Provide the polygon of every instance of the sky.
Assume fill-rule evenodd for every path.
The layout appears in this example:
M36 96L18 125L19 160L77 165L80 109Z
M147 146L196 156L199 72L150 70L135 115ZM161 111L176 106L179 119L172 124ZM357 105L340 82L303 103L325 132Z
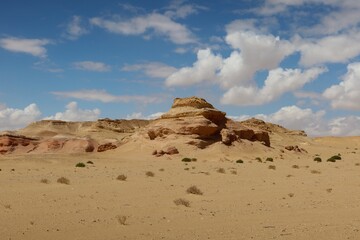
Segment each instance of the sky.
M141 118L148 119L156 118L170 109L174 98L196 96L204 98L217 108L226 112L228 117L238 120L254 117L282 125L288 128L305 130L310 136L343 136L360 135L360 0L240 0L188 1L184 0L164 1L134 0L130 1L70 0L53 1L43 0L1 0L0 5L0 131L22 128L34 121L45 119L55 119L69 121L91 121L100 118L125 119Z

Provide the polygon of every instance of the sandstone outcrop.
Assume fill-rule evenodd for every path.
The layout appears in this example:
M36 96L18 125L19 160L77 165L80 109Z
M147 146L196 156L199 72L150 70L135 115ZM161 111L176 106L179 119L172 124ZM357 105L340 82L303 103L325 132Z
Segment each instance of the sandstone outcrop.
M104 143L106 144L99 145L97 151L98 152L102 152L110 150L118 148L116 147L118 146L112 143Z
M218 110L205 100L201 98L193 97L188 98L176 98L170 110L161 116L161 118L150 123L146 128L146 134L149 139L152 140L159 138L164 139L171 135L188 136L193 139L187 143L204 149L209 144L210 144L220 141L226 145L230 145L235 141L239 142L243 139L251 141L258 141L263 142L265 146L270 146L270 139L267 132L258 128L252 129L226 118L226 114L223 112Z

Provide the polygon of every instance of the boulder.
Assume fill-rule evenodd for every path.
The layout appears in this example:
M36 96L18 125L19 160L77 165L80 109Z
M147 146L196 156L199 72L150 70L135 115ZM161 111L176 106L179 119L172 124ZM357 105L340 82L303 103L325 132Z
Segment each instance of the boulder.
M114 149L118 148L117 147L115 144L111 143L104 143L106 144L99 145L97 151L98 152L102 152Z

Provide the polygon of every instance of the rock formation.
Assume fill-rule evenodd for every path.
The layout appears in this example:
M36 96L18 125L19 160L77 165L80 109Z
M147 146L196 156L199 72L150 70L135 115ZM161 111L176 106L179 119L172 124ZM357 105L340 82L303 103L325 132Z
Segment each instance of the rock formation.
M251 141L258 141L263 142L265 146L270 146L270 139L268 134L266 131L259 129L250 129L225 117L227 114L216 109L204 99L195 97L191 97L189 98L176 98L170 110L158 119L152 122L146 127L147 137L151 140L159 138L165 138L171 135L187 135L193 139L187 143L203 148L207 145L202 141L206 140L212 143L220 141L226 145L230 145L235 141L241 141L242 138Z

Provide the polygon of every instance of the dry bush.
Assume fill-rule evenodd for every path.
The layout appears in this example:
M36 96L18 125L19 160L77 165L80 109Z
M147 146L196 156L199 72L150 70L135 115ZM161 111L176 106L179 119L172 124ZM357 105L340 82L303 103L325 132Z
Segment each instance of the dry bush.
M292 165L292 168L299 169L299 166L297 165Z
M40 182L45 184L49 184L50 182L48 179L44 178L40 180Z
M311 173L314 174L320 174L321 172L317 170L311 170Z
M63 184L69 185L70 184L70 180L64 177L61 177L57 179L57 182Z
M225 169L223 168L218 168L217 171L219 173L223 173L224 174L225 173Z
M176 205L182 205L186 207L190 207L190 202L188 200L181 198L177 198L179 199L175 199L174 202Z
M3 206L7 209L11 209L11 205L9 204L4 204Z
M128 218L127 216L123 215L117 215L116 218L121 225L127 225L126 222Z
M148 177L153 177L156 175L153 173L154 172L148 171L144 174Z
M199 195L203 195L203 193L199 188L194 185L190 187L186 190L187 193L192 194Z
M289 197L293 197L294 195L294 193L289 193L288 195Z
M117 175L119 176L115 179L122 181L126 181L127 177L126 175L122 174L121 175Z
M160 169L158 170L160 171L164 171L166 169L162 168Z
M231 170L231 174L236 175L237 175L237 171L235 170Z
M332 188L330 188L326 189L327 192L330 193L332 192Z
M276 166L274 165L270 165L269 164L268 169L276 170Z

